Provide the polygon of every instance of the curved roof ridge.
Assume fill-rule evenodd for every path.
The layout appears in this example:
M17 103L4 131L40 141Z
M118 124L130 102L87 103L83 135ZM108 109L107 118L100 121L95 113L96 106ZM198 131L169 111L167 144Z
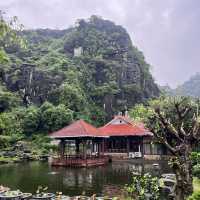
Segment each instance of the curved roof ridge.
M76 121L71 123L70 125L66 126L61 129L54 132L50 134L50 137L56 138L73 137L97 137L101 136L100 132L97 128L90 124L86 122L82 119Z
M152 133L147 129L146 129L144 125L140 124L138 124L135 122L130 118L126 116L121 116L115 116L114 119L113 119L104 126L100 127L99 129L102 135L107 136L152 136ZM112 122L117 119L121 119L127 123L122 123L116 124L112 123Z
M120 118L126 122L132 125L134 125L133 122L134 121L130 118L126 116L119 115L115 115L117 116L113 116L115 117L109 122L102 127L105 127L109 125L115 120L118 118Z

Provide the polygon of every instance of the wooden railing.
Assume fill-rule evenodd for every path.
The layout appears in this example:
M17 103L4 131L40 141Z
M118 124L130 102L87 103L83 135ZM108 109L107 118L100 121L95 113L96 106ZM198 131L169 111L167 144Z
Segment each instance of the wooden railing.
M85 156L81 155L65 155L64 157L60 157L54 158L53 159L51 164L55 166L62 166L77 167L81 167L94 166L103 165L109 162L109 156L105 156L101 155L99 156L89 155Z
M107 149L107 151L105 152L112 153L127 153L127 149Z
M107 157L108 156L102 155L87 155L85 156L81 154L79 155L65 155L64 158L67 159L94 159Z

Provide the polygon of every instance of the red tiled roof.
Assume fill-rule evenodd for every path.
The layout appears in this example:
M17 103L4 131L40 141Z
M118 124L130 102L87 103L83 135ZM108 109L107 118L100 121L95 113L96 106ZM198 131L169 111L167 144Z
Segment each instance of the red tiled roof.
M83 120L79 120L57 131L50 134L50 137L55 138L59 138L76 137L91 137L100 136L100 131L98 129L91 125L87 123Z
M142 129L139 127L135 125L136 126L132 126L127 124L113 124L103 127L99 128L100 131L102 136L141 136L152 135L149 131Z
M137 124L132 121L131 120L130 118L123 116L116 116L112 121L107 124L104 126L99 128L100 132L102 136L108 136L106 137L113 136L151 136L152 134L149 130L145 129L144 124L141 123ZM127 123L117 124L112 124L113 120L116 120L116 119L120 119L126 122Z
M50 134L50 137L55 138L67 138L72 137L70 138L81 137L100 137L121 136L152 136L152 134L149 130L145 129L144 124L141 123L137 124L133 122L130 118L123 116L116 116L116 117L104 126L99 128L96 128L83 120L79 120L57 131ZM124 121L126 123L118 124L113 124L112 122L117 119L119 119Z

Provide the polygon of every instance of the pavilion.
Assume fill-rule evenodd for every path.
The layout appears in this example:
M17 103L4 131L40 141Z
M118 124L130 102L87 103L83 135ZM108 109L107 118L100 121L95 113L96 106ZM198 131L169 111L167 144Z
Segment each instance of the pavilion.
M147 155L156 154L163 154L163 148L158 145L151 146L153 138L151 132L145 128L143 124L134 123L133 121L126 116L119 115L114 117L111 121L102 127L97 128L88 123L83 120L79 120L57 131L50 134L50 137L60 141L59 146L60 149L58 158L53 158L52 165L65 166L75 166L79 167L84 166L94 166L103 165L109 162L112 158L116 157L125 158L143 158ZM72 153L65 154L65 148L67 144L74 144L74 152Z

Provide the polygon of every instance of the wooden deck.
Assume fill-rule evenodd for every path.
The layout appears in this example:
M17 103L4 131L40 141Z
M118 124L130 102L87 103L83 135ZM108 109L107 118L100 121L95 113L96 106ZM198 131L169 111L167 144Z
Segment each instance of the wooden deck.
M53 157L51 163L52 166L56 166L71 167L86 167L99 166L104 165L109 163L110 157L108 156L88 156L85 158L82 156L65 156L64 158L58 157Z

